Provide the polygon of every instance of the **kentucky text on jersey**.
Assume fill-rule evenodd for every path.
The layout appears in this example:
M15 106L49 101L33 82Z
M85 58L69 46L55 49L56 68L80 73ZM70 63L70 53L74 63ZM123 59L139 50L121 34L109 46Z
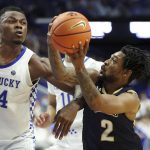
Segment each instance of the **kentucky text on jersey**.
M0 85L11 87L18 88L20 83L20 81L12 79L1 77L0 78Z

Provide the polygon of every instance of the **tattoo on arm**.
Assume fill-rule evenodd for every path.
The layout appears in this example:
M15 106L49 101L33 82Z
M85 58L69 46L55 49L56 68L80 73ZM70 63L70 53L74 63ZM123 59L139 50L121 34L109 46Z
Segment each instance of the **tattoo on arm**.
M84 66L80 71L76 71L80 85L82 92L83 95L87 104L90 105L93 100L99 95L99 91L97 90L95 85L91 79L88 73L85 68Z
M64 66L62 62L61 57L58 51L54 50L52 46L51 45L48 49L48 54L50 62L52 69L53 72L56 78L59 78L60 77L60 73L61 71L61 75L65 74L65 71Z
M71 101L71 103L69 103L75 106L77 106L78 110L79 111L84 108L85 108L86 104L85 100L83 96L79 97L74 99L76 100Z

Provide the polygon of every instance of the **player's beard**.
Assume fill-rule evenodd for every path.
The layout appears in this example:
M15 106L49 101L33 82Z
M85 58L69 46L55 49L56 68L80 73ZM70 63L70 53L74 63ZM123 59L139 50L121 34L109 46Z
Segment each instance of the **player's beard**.
M24 43L20 40L21 41L17 40L12 42L16 45L22 45Z
M109 76L104 74L101 76L100 75L100 79L104 82L110 82L110 83L115 81L116 79L114 76L110 75Z

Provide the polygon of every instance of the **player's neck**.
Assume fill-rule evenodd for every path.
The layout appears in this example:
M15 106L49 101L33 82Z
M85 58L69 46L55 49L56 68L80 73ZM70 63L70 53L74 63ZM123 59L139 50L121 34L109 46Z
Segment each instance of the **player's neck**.
M103 85L103 86L105 89L105 90L108 94L112 94L116 91L124 86L125 85L114 83L111 82L111 83L104 82Z
M9 63L15 59L19 54L21 51L21 45L17 46L11 46L11 47L6 45L2 45L1 47L0 45L0 65L5 65Z

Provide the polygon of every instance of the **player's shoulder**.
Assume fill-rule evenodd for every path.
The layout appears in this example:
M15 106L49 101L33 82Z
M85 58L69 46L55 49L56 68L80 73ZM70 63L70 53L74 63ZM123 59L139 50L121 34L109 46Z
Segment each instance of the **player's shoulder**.
M135 90L131 89L130 89L126 91L128 93L137 95L137 92Z
M140 104L140 99L136 91L131 89L126 92L131 95L138 105Z
M44 57L41 57L34 53L33 54L30 61L32 62L36 62L37 64L46 63L44 64L49 64L49 62L48 58Z
M127 95L129 95L131 98L139 100L139 98L137 92L133 89L125 89L122 93L122 94Z
M22 50L25 51L26 56L27 55L31 55L31 57L34 53L35 55L34 51L33 51L29 48L24 45L22 45Z
M121 94L123 94L123 98L124 96L127 100L128 98L129 103L132 104L137 108L139 107L140 103L140 99L136 91L135 91L131 89L130 89L125 92Z
M40 65L41 59L38 55L34 53L31 58L29 64L31 66L34 64L36 66L35 64L37 64L37 68L39 63Z
M30 60L29 63L29 69L31 76L35 76L37 77L35 78L39 77L37 78L41 77L45 79L49 79L48 78L50 79L52 77L52 73L50 64L48 58L42 58L36 54L33 54L33 55ZM35 77L33 77L34 80Z

